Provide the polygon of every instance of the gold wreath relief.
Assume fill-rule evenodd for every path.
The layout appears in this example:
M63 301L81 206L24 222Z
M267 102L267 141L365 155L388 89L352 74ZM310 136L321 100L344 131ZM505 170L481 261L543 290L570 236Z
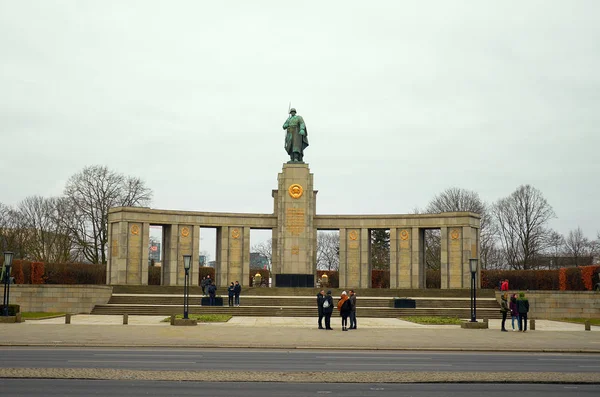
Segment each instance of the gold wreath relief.
M357 240L358 236L358 234L355 230L351 230L353 231L350 231L349 236L350 240Z
M134 235L139 235L140 231L140 229L138 225L132 225L131 228L131 234Z
M181 231L181 235L182 237L186 237L189 236L190 232L189 233L189 228L185 227L183 227Z
M292 255L299 255L300 250L299 246L295 245L294 247L293 245L291 251Z
M240 237L240 233L239 229L235 228L233 230L232 228L231 236L232 238L237 239Z
M451 238L454 240L458 239L460 235L459 231L457 229L453 229L451 232Z
M400 236L401 240L408 240L409 236L409 234L407 230L403 230L400 232Z
M297 184L293 184L289 186L288 191L289 194L292 198L297 199L301 197L303 193L303 189L301 185Z

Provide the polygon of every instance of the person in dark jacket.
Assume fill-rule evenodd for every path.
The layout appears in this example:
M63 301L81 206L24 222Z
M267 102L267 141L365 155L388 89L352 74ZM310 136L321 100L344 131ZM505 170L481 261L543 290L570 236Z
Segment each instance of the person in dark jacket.
M342 331L347 331L348 318L351 312L351 303L346 291L343 291L340 299L337 306L338 309L342 318Z
M317 294L316 299L316 300L318 311L318 329L325 329L322 325L322 320L324 316L323 309L323 303L325 299L325 297L324 290L322 290Z
M239 301L241 290L241 286L237 280L235 283L234 289L235 301L235 306L240 306L240 299Z
M507 299L508 295L509 294L505 293L501 296L501 310L502 316L501 331L503 332L507 332L506 327L505 329L505 324L508 312L510 311L509 305Z
M350 324L349 330L350 329L357 329L356 314L356 295L354 290L350 290L349 292L350 294L349 298L351 303Z
M520 327L519 322L519 317L517 303L517 299L516 294L512 294L509 305L511 313L511 318L512 328L513 332L517 331ZM517 327L515 327L515 322L517 323Z
M209 304L210 306L214 306L216 304L215 300L216 294L216 287L212 282L212 280L210 280L207 288L209 296Z
M200 284L201 286L202 291L202 295L205 295L206 281L206 277L203 277Z
M235 290L234 284L235 283L231 282L229 287L228 288L228 304L231 308L234 304L234 288Z
M529 308L529 304L528 300L523 292L520 292L517 300L517 304L519 316L519 330L523 332L527 332L527 319Z
M323 302L323 313L325 320L325 329L330 330L332 330L330 323L331 317L333 310L333 299L331 295L331 290L328 290Z

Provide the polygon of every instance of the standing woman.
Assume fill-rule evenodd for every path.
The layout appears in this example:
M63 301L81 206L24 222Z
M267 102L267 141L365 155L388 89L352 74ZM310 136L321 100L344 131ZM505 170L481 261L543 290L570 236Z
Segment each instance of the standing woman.
M514 332L521 328L519 328L519 316L517 302L516 294L512 294L509 305L511 313L511 318L512 328L513 332ZM517 323L517 328L515 328L515 320Z
M228 288L228 299L229 305L231 308L234 304L234 291L235 289L234 284L232 281L230 285Z
M507 332L506 327L505 329L505 324L508 312L510 311L509 305L507 299L509 294L505 293L501 296L501 310L502 316L501 331L503 332Z
M348 296L346 292L347 291L343 291L341 295L341 297L337 305L337 307L340 312L342 319L342 329L343 331L347 331L347 326L348 318L350 314L351 310L351 304Z

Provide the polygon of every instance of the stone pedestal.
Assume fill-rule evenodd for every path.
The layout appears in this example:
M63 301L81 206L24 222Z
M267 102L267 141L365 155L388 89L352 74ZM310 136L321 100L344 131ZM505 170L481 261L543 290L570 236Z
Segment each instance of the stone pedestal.
M313 224L313 220L315 215L316 193L313 189L313 176L310 172L307 164L301 163L289 163L283 165L283 171L278 176L278 190L273 190L274 206L274 211L277 216L276 238L273 243L273 264L276 286L296 286L313 287L316 275L316 231Z

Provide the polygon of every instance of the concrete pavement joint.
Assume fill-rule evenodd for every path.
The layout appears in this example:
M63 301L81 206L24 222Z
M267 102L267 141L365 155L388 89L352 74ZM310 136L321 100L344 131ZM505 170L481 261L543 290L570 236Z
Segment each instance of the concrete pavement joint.
M17 379L76 379L99 380L137 380L170 381L235 382L275 382L298 383L502 383L585 384L599 384L600 380L596 373L561 373L553 372L549 373L527 372L394 372L390 371L382 372L320 372L232 371L155 371L94 368L84 369L62 368L5 368L0 374L0 378Z
M72 348L76 347L99 348L167 348L188 349L200 348L223 349L244 349L253 350L257 349L278 350L312 350L349 351L410 351L445 352L483 352L514 353L524 352L531 353L575 353L600 354L600 349L524 349L513 348L509 349L495 348L456 348L434 347L414 347L410 348L396 347L385 347L387 348L373 347L368 348L352 346L311 346L281 345L263 345L255 344L251 345L231 344L189 344L185 345L179 344L177 346L158 344L130 344L74 343L0 343L0 347L65 347Z

